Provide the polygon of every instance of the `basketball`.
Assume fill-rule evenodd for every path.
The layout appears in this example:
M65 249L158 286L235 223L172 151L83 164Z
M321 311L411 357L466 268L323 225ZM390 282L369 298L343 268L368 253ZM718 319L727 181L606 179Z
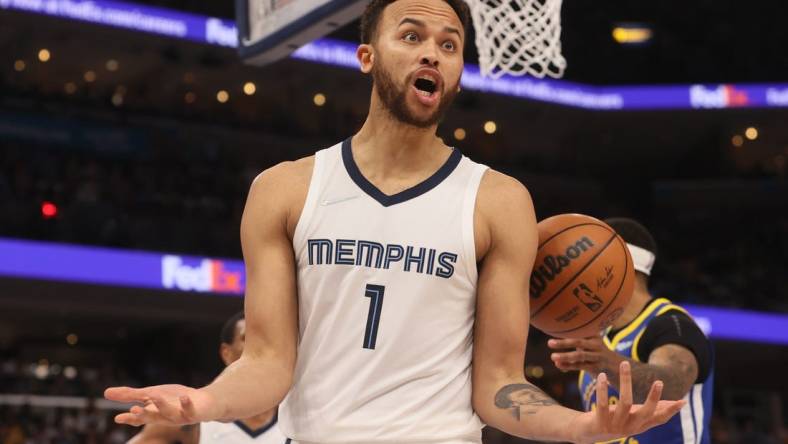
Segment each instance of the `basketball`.
M582 338L597 335L621 315L633 292L635 273L631 256L625 242L604 222L589 216L578 214L562 214L538 222L539 246L530 281L530 307L531 324L548 335L564 338Z

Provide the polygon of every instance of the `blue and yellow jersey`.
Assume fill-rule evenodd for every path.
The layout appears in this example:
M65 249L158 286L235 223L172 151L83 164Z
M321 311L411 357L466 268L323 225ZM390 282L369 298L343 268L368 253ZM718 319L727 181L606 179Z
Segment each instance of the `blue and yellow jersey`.
M710 422L712 403L713 371L712 369L703 383L696 383L685 397L687 404L665 424L651 429L641 434L611 441L609 443L631 444L710 444ZM637 318L611 337L605 335L603 339L609 349L635 361L647 360L647 356L638 356L638 345L650 321L669 311L679 311L689 315L684 309L663 298L659 298L649 302ZM579 376L579 387L584 408L587 412L596 408L596 379L582 370ZM609 386L609 403L614 404L618 401L619 393L614 387Z

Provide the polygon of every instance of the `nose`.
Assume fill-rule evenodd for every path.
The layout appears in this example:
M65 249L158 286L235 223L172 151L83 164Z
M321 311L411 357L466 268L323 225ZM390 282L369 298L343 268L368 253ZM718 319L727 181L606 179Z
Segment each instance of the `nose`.
M437 68L439 64L438 57L438 53L431 41L425 44L420 62L423 65L428 65L434 68Z
M435 68L437 68L439 63L437 59L437 57L432 57L424 56L421 60L421 64L424 65L429 65Z

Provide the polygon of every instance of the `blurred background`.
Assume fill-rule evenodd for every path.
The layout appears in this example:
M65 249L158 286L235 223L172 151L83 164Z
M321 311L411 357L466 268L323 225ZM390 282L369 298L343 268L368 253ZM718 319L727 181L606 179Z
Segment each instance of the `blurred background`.
M299 158L344 139L359 128L367 113L370 82L346 61L358 40L358 22L341 27L314 49L261 68L242 64L236 52L233 3L204 0L137 0L133 3L69 0L0 0L0 444L45 443L123 443L135 430L112 424L113 406L100 399L104 388L111 385L206 384L220 371L219 330L225 319L243 307L239 221L248 188L256 173L279 162ZM438 130L441 137L470 157L516 177L530 189L539 219L566 212L638 218L655 234L661 252L651 281L653 293L689 306L713 341L717 351L713 439L715 443L787 443L784 369L788 361L788 188L786 173L788 145L788 33L772 2L719 0L642 2L565 0L563 46L569 66L563 81L538 80L468 83ZM544 334L531 330L526 375L566 405L579 407L575 374L560 374L548 359ZM488 429L484 441L489 444L523 442ZM199 24L202 33L186 32L173 25L178 19ZM466 45L466 62L476 64L474 45Z

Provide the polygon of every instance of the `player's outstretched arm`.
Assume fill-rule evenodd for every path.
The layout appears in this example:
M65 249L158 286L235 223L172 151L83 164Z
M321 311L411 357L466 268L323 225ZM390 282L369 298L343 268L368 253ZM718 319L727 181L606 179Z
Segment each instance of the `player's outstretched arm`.
M246 268L245 318L246 322L245 344L242 357L228 367L208 386L198 389L177 385L156 386L139 389L120 387L106 389L105 396L112 401L141 403L116 417L116 422L132 425L153 424L179 425L214 420L226 421L253 416L276 407L290 389L296 354L297 328L297 301L294 253L290 236L304 202L312 169L311 158L278 165L266 171L256 178L250 190L241 224L241 238Z
M618 405L600 408L593 412L584 413L562 407L524 377L525 350L529 325L529 280L536 253L538 238L532 201L526 189L518 181L490 170L482 181L476 207L476 240L483 248L478 285L473 364L473 406L484 422L510 434L530 439L567 441L581 443L603 441L635 434L666 421L682 407L682 401L659 401L662 383L656 383L644 405L632 405L630 368L626 362L621 366L621 400ZM600 373L597 395L601 405L607 405L607 379Z
M570 371L584 370L595 376L604 371L610 379L611 385L617 386L616 382L619 378L618 369L622 361L626 360L630 363L633 385L633 395L635 402L644 402L653 383L659 380L665 384L662 395L664 399L675 400L682 399L690 390L698 377L699 369L697 358L688 348L677 344L668 344L658 347L651 352L646 363L628 359L607 347L600 336L583 339L563 339L553 338L548 341L548 346L557 352L552 353L551 358L558 369L565 372Z

